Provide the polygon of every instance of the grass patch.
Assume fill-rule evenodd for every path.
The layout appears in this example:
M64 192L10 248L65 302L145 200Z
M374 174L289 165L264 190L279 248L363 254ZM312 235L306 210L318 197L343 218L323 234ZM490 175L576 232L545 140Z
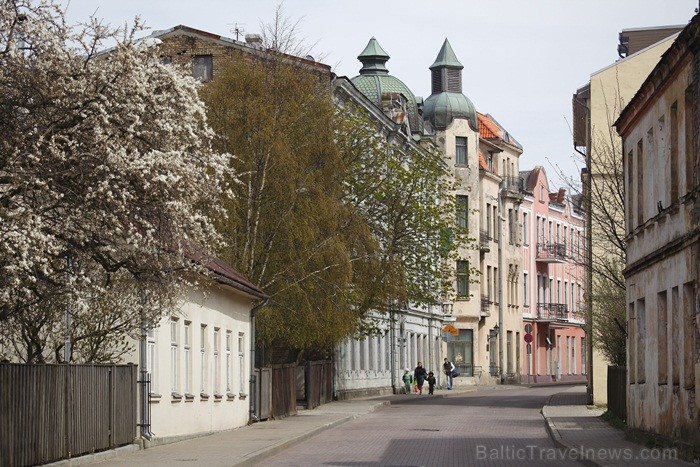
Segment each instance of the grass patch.
M628 428L625 422L619 418L609 410L607 410L600 416L604 420L614 428L624 431Z

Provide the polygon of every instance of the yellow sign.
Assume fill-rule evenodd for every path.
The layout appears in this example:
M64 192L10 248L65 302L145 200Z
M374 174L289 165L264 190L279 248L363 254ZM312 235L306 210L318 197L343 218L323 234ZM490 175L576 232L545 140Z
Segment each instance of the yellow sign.
M459 335L459 330L456 328L451 324L447 324L442 328L441 332L444 333L449 333L455 336Z

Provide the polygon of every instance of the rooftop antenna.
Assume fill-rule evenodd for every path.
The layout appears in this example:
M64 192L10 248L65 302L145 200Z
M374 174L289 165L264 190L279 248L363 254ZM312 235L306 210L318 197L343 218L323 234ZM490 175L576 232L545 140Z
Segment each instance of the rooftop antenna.
M229 31L235 34L235 38L237 42L238 41L240 36L244 34L245 32L242 26L246 25L244 24L246 23L233 23L233 28Z

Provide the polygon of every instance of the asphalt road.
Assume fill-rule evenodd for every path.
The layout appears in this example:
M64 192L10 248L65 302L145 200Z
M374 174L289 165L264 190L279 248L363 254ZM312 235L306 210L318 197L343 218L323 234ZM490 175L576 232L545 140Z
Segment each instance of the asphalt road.
M455 466L484 465L501 466L581 465L566 457L566 453L555 447L548 434L540 411L550 395L563 389L556 387L522 388L518 387L498 387L439 398L426 395L406 395L406 401L392 401L392 405L325 431L266 460L259 465L272 466Z

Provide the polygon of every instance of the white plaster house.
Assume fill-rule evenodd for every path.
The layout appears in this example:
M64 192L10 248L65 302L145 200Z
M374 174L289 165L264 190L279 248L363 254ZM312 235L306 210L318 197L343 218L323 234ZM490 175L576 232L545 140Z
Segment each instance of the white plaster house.
M651 435L658 441L675 444L685 457L697 459L700 455L699 411L697 401L697 389L700 384L700 205L700 57L700 16L696 15L663 55L614 124L623 139L623 153L625 189L625 225L627 234L627 264L624 272L627 286L627 424L633 433Z
M151 382L148 402L150 413L150 443L159 444L176 441L185 438L243 426L249 423L251 359L252 328L251 312L257 304L264 303L265 294L219 258L200 258L196 259L208 269L210 281L204 281L201 289L189 289L180 309L161 319L159 323L147 330L139 347L132 355L131 362L145 364ZM145 359L141 354L145 350Z

